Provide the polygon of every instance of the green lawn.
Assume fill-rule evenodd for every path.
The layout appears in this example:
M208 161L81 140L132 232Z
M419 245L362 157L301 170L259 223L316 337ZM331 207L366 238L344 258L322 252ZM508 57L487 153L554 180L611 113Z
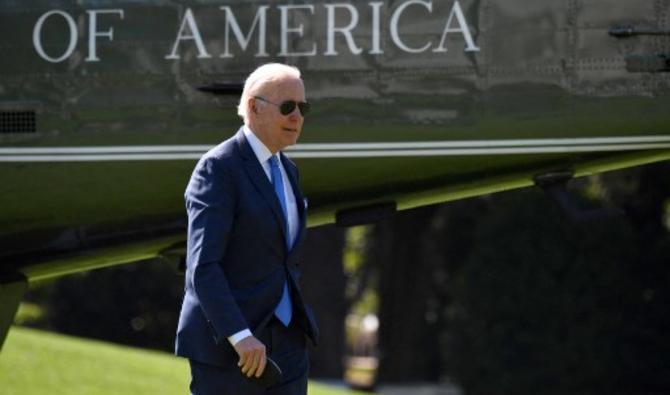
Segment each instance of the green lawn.
M190 376L187 361L169 354L132 348L18 327L12 327L0 356L0 392L4 395L93 395L132 394L187 395ZM349 391L318 384L311 382L309 388L309 395L352 395L357 393Z

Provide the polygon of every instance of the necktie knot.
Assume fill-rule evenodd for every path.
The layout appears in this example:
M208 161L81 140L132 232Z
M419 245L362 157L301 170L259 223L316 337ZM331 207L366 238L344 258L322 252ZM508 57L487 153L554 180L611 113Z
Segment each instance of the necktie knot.
M269 161L272 168L278 168L279 166L279 161L277 156L275 155L274 155L270 157Z

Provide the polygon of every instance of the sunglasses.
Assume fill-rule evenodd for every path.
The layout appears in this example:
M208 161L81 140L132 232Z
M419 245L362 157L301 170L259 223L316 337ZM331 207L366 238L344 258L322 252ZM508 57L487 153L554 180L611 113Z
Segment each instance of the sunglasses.
M303 117L309 112L310 108L310 104L306 102L298 102L291 100L284 101L279 104L269 101L262 97L254 96L255 99L274 105L278 107L281 114L285 116L289 115L294 111L297 105L300 112Z

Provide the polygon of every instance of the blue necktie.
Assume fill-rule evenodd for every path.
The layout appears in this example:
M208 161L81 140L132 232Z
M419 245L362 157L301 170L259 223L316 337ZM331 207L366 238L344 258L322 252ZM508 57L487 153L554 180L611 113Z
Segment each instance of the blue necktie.
M284 185L283 180L279 166L278 157L274 155L270 158L271 174L271 180L276 194L281 206L286 225L285 231L287 248L290 247L290 238L288 224L288 215L284 191ZM282 296L280 301L275 310L275 314L282 323L286 326L288 326L291 320L292 314L292 307L287 282L285 282Z

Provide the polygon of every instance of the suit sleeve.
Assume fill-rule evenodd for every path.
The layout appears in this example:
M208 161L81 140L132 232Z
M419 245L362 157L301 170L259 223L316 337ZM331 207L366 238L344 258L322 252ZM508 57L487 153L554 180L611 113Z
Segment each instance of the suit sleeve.
M229 174L221 163L213 158L207 158L200 161L193 173L185 194L186 206L188 215L187 270L187 280L194 291L205 316L214 333L216 342L224 341L228 336L248 328L247 324L233 296L222 265L222 260L227 246L235 215L235 195L234 185Z

